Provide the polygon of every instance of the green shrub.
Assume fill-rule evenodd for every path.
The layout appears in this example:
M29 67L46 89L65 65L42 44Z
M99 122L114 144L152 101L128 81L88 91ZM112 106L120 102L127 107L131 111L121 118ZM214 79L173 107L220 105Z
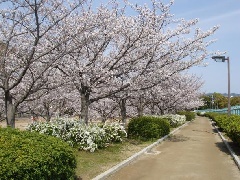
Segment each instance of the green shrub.
M160 138L170 133L170 125L167 119L163 118L146 116L141 116L143 117L139 117L133 118L131 119L128 125L128 137L131 138L139 139L144 140L148 140L158 138Z
M213 112L207 112L203 115L206 117L210 118L211 119L215 119L215 115L216 116L220 114Z
M237 142L240 146L240 116L238 115L232 115L228 116L227 114L211 113L206 113L205 116L208 117L213 120L220 129L221 130L227 134L227 136L231 138L233 140L231 141Z
M219 128L223 130L222 128L227 121L226 122L226 118L228 118L229 117L225 114L221 114L213 112L208 112L204 114L204 116L209 118L213 120Z
M75 156L73 154L73 149L66 143L57 138L37 133L25 131L21 131L16 129L8 128L0 128L0 179L3 180L47 180L45 179L57 180L74 179L75 174L76 162Z
M183 115L187 116L186 117L186 121L191 121L196 118L194 117L196 116L194 112L188 111L180 111L176 114Z
M225 125L226 129L225 130L227 134L232 140L232 141L237 142L240 146L240 116L234 115L232 115L226 120ZM229 122L230 120L230 124Z

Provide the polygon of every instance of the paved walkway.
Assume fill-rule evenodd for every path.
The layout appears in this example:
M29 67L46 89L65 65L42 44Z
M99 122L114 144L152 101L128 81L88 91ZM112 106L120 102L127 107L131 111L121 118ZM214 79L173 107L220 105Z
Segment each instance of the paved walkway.
M143 155L138 159L109 177L108 180L240 180L240 172L228 152L225 146L218 135L212 127L209 120L204 117L197 117L196 120L190 123L165 141L154 148L152 153Z

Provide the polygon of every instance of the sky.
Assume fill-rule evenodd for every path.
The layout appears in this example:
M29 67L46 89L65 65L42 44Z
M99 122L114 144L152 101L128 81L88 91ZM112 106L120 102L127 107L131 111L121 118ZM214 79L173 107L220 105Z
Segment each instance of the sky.
M240 93L240 0L176 0L171 10L175 17L179 18L181 17L185 19L199 18L199 22L197 26L202 29L205 30L219 24L220 27L212 37L212 39L216 39L218 40L207 49L210 51L215 51L217 50L226 52L225 56L229 57L230 67L230 71L231 93ZM216 92L223 93L227 93L228 75L227 66L227 62L215 62L210 57L204 60L209 65L205 67L195 67L189 71L199 76L203 79L204 83L201 91L207 93Z

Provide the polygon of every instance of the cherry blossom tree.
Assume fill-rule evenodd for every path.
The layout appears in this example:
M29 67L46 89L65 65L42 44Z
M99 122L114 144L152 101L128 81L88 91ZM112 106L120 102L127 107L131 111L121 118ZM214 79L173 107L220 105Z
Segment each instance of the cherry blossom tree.
M0 89L4 96L6 119L8 126L15 127L15 114L19 105L35 93L41 91L44 93L45 90L53 88L54 84L48 84L48 78L55 72L54 67L63 56L67 53L64 47L70 41L72 37L78 30L72 31L72 34L66 33L66 26L68 21L75 10L82 5L82 1L74 1L74 0L67 2L60 0L8 0L4 1L1 1L0 16L0 41L5 45L1 48L0 67Z
M195 108L201 106L203 102L200 100L201 92L200 94L200 89L202 85L203 84L199 78L193 75L181 74L180 74L172 76L168 81L166 81L151 89L150 88L146 94L147 99L145 105L145 113L150 114L158 114L175 113L180 110L186 110L186 109L190 110Z
M43 93L39 92L34 95L40 98L28 99L19 105L18 109L18 113L29 114L34 117L41 117L47 121L50 121L53 116L60 116L64 114L65 113L69 113L69 108L67 105L68 99L64 96L66 95L65 91L67 90L66 86L63 87L59 86L61 87L56 87L53 89L48 89L48 91L44 91L44 93ZM41 93L41 97L36 94Z
M4 101L3 100L2 93L0 93L0 121L6 120L5 119L5 118L4 115L5 117L4 110Z
M90 8L85 12L87 20L86 25L88 29L85 33L75 37L75 43L71 44L77 48L69 54L69 56L59 68L72 79L73 87L77 89L81 103L81 118L88 124L88 114L90 104L97 101L114 95L120 93L143 90L156 86L173 75L191 67L195 65L201 64L203 60L208 54L206 49L211 42L207 42L203 41L217 30L217 26L204 33L199 28L193 29L199 20L192 20L188 21L182 20L174 20L172 15L169 13L172 2L166 5L158 1L152 1L154 7L140 6L134 6L127 2L125 4L139 15L133 16L127 16L124 10L117 6L107 7L101 6L95 11ZM127 99L122 98L123 105Z
M97 119L97 118L101 117L101 119L103 123L107 121L109 119L116 119L118 116L118 112L119 108L117 102L116 102L109 98L105 98L91 104L90 109L91 112L93 111L94 112L94 111L98 114L91 115L92 114L94 113L91 113L90 112L90 117L93 116L93 118Z
M139 53L139 56L134 58L130 58L133 51L139 51L135 43L141 39L142 33L138 32L134 34L131 30L134 23L133 19L125 16L118 15L118 9L109 10L102 6L95 15L93 11L89 11L87 17L92 18L87 21L92 24L86 26L95 28L89 28L89 30L82 36L76 37L76 44L72 44L78 48L69 55L69 57L60 68L67 75L72 78L73 85L79 92L81 100L81 119L84 119L87 124L88 120L88 110L91 103L110 96L122 91L130 86L129 82L122 82L123 75L131 71L135 62L143 55ZM84 44L78 42L88 42Z
M129 97L134 96L147 101L145 93L150 89L157 91L157 87L163 88L162 84L167 83L171 77L191 67L202 63L203 59L208 55L207 48L212 42L205 40L217 30L216 26L207 31L202 31L196 27L198 20L176 20L170 11L173 1L166 4L160 1L152 0L152 6L142 5L133 5L125 0L125 7L120 6L117 1L111 1L107 4L94 8L90 4L84 4L80 0L65 2L61 0L8 0L2 2L8 9L0 8L0 38L1 46L0 87L4 99L7 124L14 127L15 113L21 103L33 101L42 107L50 107L53 102L61 101L61 97L55 96L57 87L66 86L67 92L61 91L63 97L67 99L65 106L73 109L87 125L89 117L89 108L93 107L94 111L99 111L96 104L100 104L114 98L119 105L123 122L126 117L127 106L130 102ZM134 15L129 16L126 12L126 8L131 9ZM140 114L144 106L141 105L137 107ZM42 96L41 102L34 101Z

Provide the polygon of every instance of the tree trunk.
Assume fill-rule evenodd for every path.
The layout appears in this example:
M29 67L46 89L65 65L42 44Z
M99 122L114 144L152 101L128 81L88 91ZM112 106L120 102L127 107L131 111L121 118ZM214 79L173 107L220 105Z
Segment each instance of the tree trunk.
M86 125L87 123L88 125L88 119L89 121L88 117L90 101L90 92L87 87L82 87L80 94L81 92L81 110L80 119L84 121Z
M122 123L125 124L126 122L127 115L126 114L126 99L122 99L121 98L120 103L121 117Z
M104 115L102 117L102 123L105 123L107 119L107 117L108 116Z
M45 114L46 118L45 118L47 122L50 122L51 118L51 116L50 109L51 109L49 104L45 103L44 103L43 107L44 105L44 109L46 113Z
M164 115L164 109L162 108L160 108L160 115Z
M153 107L155 107L153 103L152 104L150 107L151 107L150 112L151 110L151 115L155 115L156 113L155 112L155 108Z
M5 93L5 110L6 116L7 126L9 126L13 128L15 128L15 116L16 108L13 103L13 99L9 91L8 91L6 92Z
M46 121L49 122L50 122L51 118L51 116L49 110L48 110L46 114Z
M140 96L139 101L137 108L139 118L141 116L143 116L143 107L142 96L141 98Z

